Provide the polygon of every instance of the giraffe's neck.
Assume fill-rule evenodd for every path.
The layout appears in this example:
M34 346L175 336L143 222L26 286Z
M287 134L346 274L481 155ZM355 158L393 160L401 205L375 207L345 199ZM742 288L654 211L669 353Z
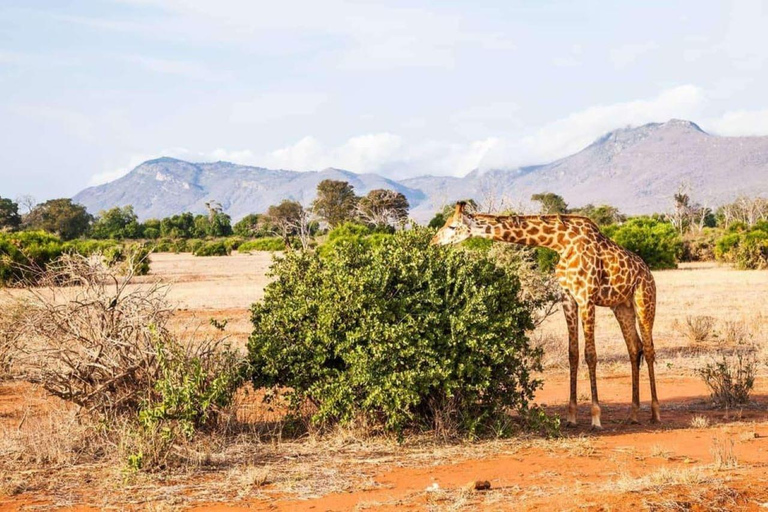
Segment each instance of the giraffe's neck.
M471 216L470 232L472 236L485 238L493 240L530 246L550 248L558 252L563 251L567 244L567 227L561 217L555 215L541 216L506 216L484 215L477 215Z

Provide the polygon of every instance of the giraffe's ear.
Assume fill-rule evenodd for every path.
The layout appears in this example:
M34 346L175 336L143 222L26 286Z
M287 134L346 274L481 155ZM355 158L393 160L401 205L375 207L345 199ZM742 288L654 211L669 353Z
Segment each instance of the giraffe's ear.
M467 203L464 201L460 201L456 203L455 215L456 217L460 217L463 213Z

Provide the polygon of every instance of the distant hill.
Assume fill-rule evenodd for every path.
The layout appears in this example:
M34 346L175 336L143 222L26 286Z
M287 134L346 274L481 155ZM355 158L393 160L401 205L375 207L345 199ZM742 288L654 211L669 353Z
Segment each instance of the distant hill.
M160 218L186 211L203 214L206 210L205 203L213 198L221 204L225 212L237 220L250 213L265 211L269 206L285 199L296 200L307 205L314 197L318 183L325 179L349 181L359 195L378 188L393 189L403 193L411 204L417 204L424 200L424 193L375 174L360 174L332 168L317 172L300 172L244 166L226 162L204 163L193 163L165 157L142 163L125 176L109 183L85 189L72 198L93 213L116 206L133 205L137 214L141 219Z
M306 204L314 197L316 185L323 179L349 180L359 195L376 188L390 188L402 192L412 205L411 215L418 220L428 220L437 209L458 199L471 198L482 201L492 195L497 199L504 197L508 204L527 203L532 194L546 191L560 194L574 207L589 203L614 205L629 214L660 212L669 208L672 195L682 182L690 185L695 200L714 206L733 199L740 194L768 194L768 137L724 137L708 134L690 121L672 120L665 123L653 123L634 128L619 129L606 134L578 153L548 164L509 169L473 171L464 177L426 176L396 181L374 174L360 174L332 168L317 172L299 172L243 166L225 162L193 163L167 158L145 162L118 180L82 191L73 198L94 213L118 205L133 204L140 218L161 217L185 211L204 212L206 200L216 199L233 218L238 219L251 212L260 212L287 197Z

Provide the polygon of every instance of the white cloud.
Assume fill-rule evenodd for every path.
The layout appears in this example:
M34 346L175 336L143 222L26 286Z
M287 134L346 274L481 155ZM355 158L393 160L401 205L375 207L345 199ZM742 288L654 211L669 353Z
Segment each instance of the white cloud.
M550 123L523 137L501 140L481 163L482 167L504 167L544 163L569 155L582 149L598 137L614 129L625 126L665 120L672 118L695 119L702 110L706 100L704 92L701 88L691 85L684 85L665 90L654 98L607 105L600 105L591 107Z
M328 145L314 136L307 136L294 143L266 153L247 149L235 150L220 148L207 152L192 152L183 148L164 149L156 154L131 157L129 165L93 176L91 184L102 183L121 176L143 161L160 156L172 156L196 162L221 160L269 168L305 171L336 167L360 173L377 173L396 179L428 174L461 176L474 169L505 168L547 163L579 151L605 133L618 128L668 120L672 118L700 120L703 128L722 135L768 135L768 109L755 111L730 111L720 116L707 118L703 114L709 102L708 97L701 88L691 85L682 85L662 91L656 97L587 108L518 136L490 137L462 142L439 140L406 140L401 136L386 132L354 136L336 145ZM466 118L476 118L485 112L492 116L496 109L467 109ZM514 104L507 104L507 114L515 111Z
M720 117L712 119L706 122L705 125L714 132L720 135L733 136L749 136L768 135L768 109L751 111L743 110L727 112Z
M166 156L184 159L190 157L191 152L184 148L168 148L160 151L156 154L136 154L129 157L125 165L98 173L92 176L88 183L88 186L97 186L121 178L143 162L162 156Z
M613 64L616 69L622 69L634 63L640 57L654 50L659 49L659 45L653 41L642 42L644 43L628 44L615 48L610 51L610 57Z

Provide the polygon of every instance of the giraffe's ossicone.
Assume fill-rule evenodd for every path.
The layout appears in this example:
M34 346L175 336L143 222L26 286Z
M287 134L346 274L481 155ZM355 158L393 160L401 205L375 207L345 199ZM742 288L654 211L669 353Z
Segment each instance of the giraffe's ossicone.
M630 420L636 423L639 406L639 367L643 359L647 362L651 392L651 422L660 421L660 410L656 390L654 368L655 354L652 334L656 304L655 282L649 268L639 256L623 248L602 234L594 222L585 217L569 215L514 215L508 216L467 213L464 202L456 204L455 212L433 238L433 244L445 245L458 243L470 237L482 237L496 241L549 248L556 251L560 257L556 269L556 277L563 290L563 308L568 328L570 376L570 400L567 421L569 425L576 425L577 397L577 377L579 360L578 339L578 326L580 318L585 341L584 354L589 369L592 400L591 416L593 428L601 428L600 411L596 379L595 306L611 307L618 321L627 346L632 370L632 402Z

